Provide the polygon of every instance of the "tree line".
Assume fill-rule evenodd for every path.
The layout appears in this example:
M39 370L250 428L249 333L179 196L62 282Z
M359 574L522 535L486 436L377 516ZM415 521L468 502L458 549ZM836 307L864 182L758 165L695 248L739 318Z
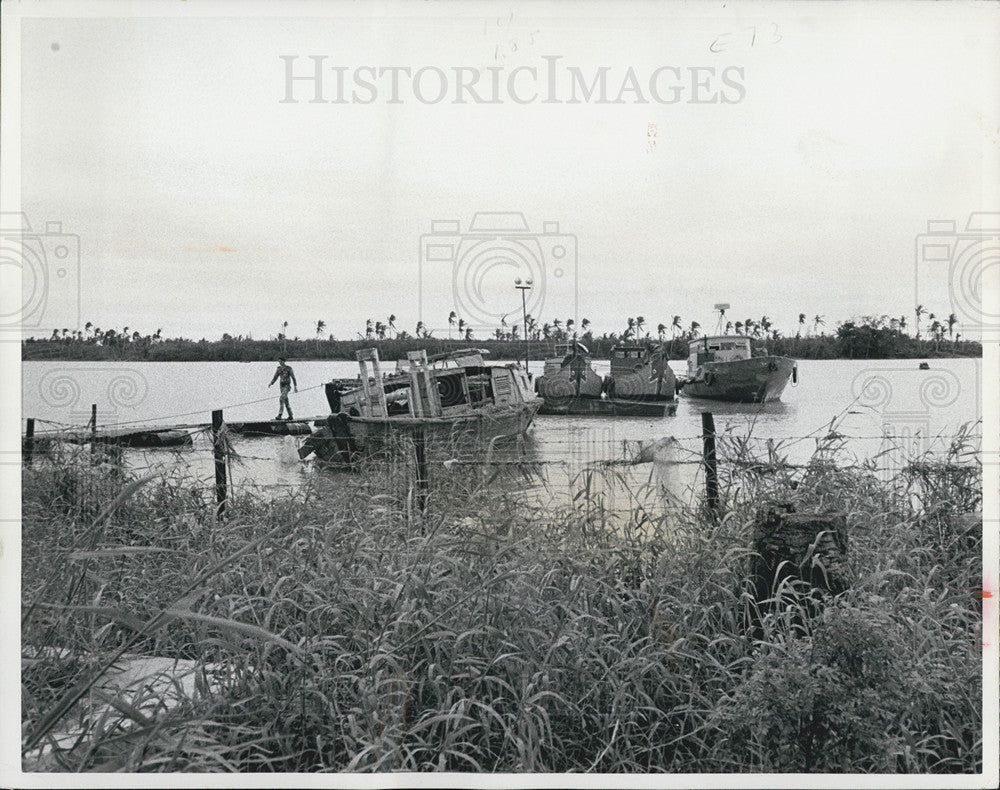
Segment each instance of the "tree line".
M542 358L555 352L555 345L575 339L586 344L595 358L608 358L613 347L626 342L660 346L674 359L685 359L689 343L705 335L698 321L684 322L678 314L652 328L643 316L628 317L620 331L594 334L589 319L557 318L541 323L529 315L520 323L508 323L506 315L489 336L481 336L453 311L448 315L448 335L439 337L420 320L412 333L397 328L394 313L382 320L368 319L354 337L345 340L326 333L326 321L317 320L313 338L287 337L288 321L283 321L275 337L264 340L226 333L218 340L163 337L162 328L147 334L129 327L104 329L88 321L82 330L54 330L50 337L25 339L22 344L22 359L190 361L247 361L272 360L279 356L303 359L353 359L356 350L374 345L389 360L405 357L406 352L422 348L434 353L473 343L488 350L495 359ZM766 316L732 321L720 310L718 333L750 337L756 347L769 353L803 359L926 357L931 356L982 356L981 343L965 340L954 329L958 322L954 312L942 319L918 305L914 312L915 334L909 334L907 316L866 316L838 322L834 331L827 334L825 316L799 314L796 334L786 335Z

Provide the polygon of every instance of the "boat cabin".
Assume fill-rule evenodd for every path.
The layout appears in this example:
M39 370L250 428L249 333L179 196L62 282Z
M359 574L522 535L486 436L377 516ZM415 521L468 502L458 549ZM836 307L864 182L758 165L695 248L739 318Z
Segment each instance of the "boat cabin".
M645 364L649 356L649 351L645 346L637 345L620 345L612 348L610 357L611 375L629 374L634 372Z
M469 412L488 406L506 406L526 402L534 397L527 376L518 364L486 366L480 349L467 349L428 357L423 350L408 352L406 360L397 362L396 372L383 377L376 349L365 349L356 352L360 370L360 386L340 394L339 403L330 402L334 411L344 411L353 416L381 418L392 417L433 418Z
M720 336L706 336L690 343L689 350L688 368L692 374L702 365L708 362L728 362L747 359L751 359L751 347L749 338L741 335L724 335Z
M570 358L575 357L581 357L589 360L590 356L589 349L581 343L575 341L554 344L554 356L545 359L543 372L543 376L547 376L552 377L565 366Z

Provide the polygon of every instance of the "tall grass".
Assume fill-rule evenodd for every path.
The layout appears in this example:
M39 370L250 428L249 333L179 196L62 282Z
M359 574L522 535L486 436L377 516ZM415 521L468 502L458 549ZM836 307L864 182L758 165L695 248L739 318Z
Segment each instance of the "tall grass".
M608 524L592 476L624 476L614 468L590 470L576 482L578 496L543 504L523 493L525 469L434 463L426 514L415 509L409 462L380 462L345 479L342 496L330 501L305 492L277 500L243 494L231 501L226 521L216 522L207 487L179 478L137 482L81 456L54 456L24 471L22 712L26 770L179 771L652 771L973 772L981 770L981 522L974 517L980 480L941 473L929 486L919 466L883 481L873 469L817 461L804 469L762 468L742 449L723 446L723 511L715 515L703 507L634 508L624 523ZM776 591L778 605L760 611L747 582L753 524L768 501L849 514L851 586L810 619L803 594L790 583ZM189 659L195 691L169 695L148 684L123 693L104 683L114 663L134 653ZM630 491L630 502L650 502L650 491Z

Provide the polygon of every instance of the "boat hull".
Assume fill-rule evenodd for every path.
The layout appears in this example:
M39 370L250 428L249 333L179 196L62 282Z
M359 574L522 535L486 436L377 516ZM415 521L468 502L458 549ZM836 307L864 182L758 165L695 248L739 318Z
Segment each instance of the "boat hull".
M562 416L569 415L607 416L618 417L659 417L673 415L676 411L676 402L672 400L637 400L575 397L561 398L546 398L538 414Z
M562 399L570 397L597 398L601 395L604 384L602 377L592 370L588 360L578 358L556 370L554 365L547 364L548 370L536 380L536 391L540 397Z
M303 459L314 451L320 460L332 463L352 463L360 458L400 447L408 440L420 440L427 446L447 449L454 443L487 445L497 439L518 437L526 433L543 403L541 398L530 402L504 408L485 409L433 418L391 417L361 417L340 413L329 418L326 424L307 438L299 452Z
M795 364L793 360L783 357L768 356L724 362L708 362L703 365L698 377L684 381L681 392L684 396L712 400L753 403L768 402L779 400L792 374Z

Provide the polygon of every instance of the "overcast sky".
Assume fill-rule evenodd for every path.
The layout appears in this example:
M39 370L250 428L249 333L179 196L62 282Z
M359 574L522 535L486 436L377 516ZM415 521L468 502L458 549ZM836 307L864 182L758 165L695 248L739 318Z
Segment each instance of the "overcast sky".
M931 220L955 220L962 231L970 212L1000 210L1000 20L996 4L658 4L437 3L373 6L326 4L280 19L247 16L246 5L189 2L179 5L70 6L95 17L21 20L21 205L36 232L54 220L80 239L79 266L51 286L47 302L34 313L40 331L78 324L72 296L79 277L80 323L210 339L226 333L273 337L287 320L289 336L313 337L320 318L337 338L353 337L370 317L412 332L419 318L445 336L452 308L472 323L520 323L521 303L512 279L530 264L537 282L530 307L542 321L588 318L598 331L622 329L628 316L643 315L651 330L676 314L711 327L715 302L730 302L732 320L768 315L787 335L795 332L799 312L835 321L868 313L912 316L915 300L940 316L956 311L968 337L976 334L968 311L950 301L948 261L917 265L914 241ZM529 232L511 233L497 217L481 217L495 233L472 239L469 224L476 212L523 212ZM41 244L51 268L58 240L53 226ZM453 221L451 229L424 240L436 220ZM150 18L108 18L124 9L149 12ZM456 84L474 78L481 104ZM607 90L582 96L603 72ZM286 77L312 75L318 62L323 84ZM957 255L980 242L960 239Z

